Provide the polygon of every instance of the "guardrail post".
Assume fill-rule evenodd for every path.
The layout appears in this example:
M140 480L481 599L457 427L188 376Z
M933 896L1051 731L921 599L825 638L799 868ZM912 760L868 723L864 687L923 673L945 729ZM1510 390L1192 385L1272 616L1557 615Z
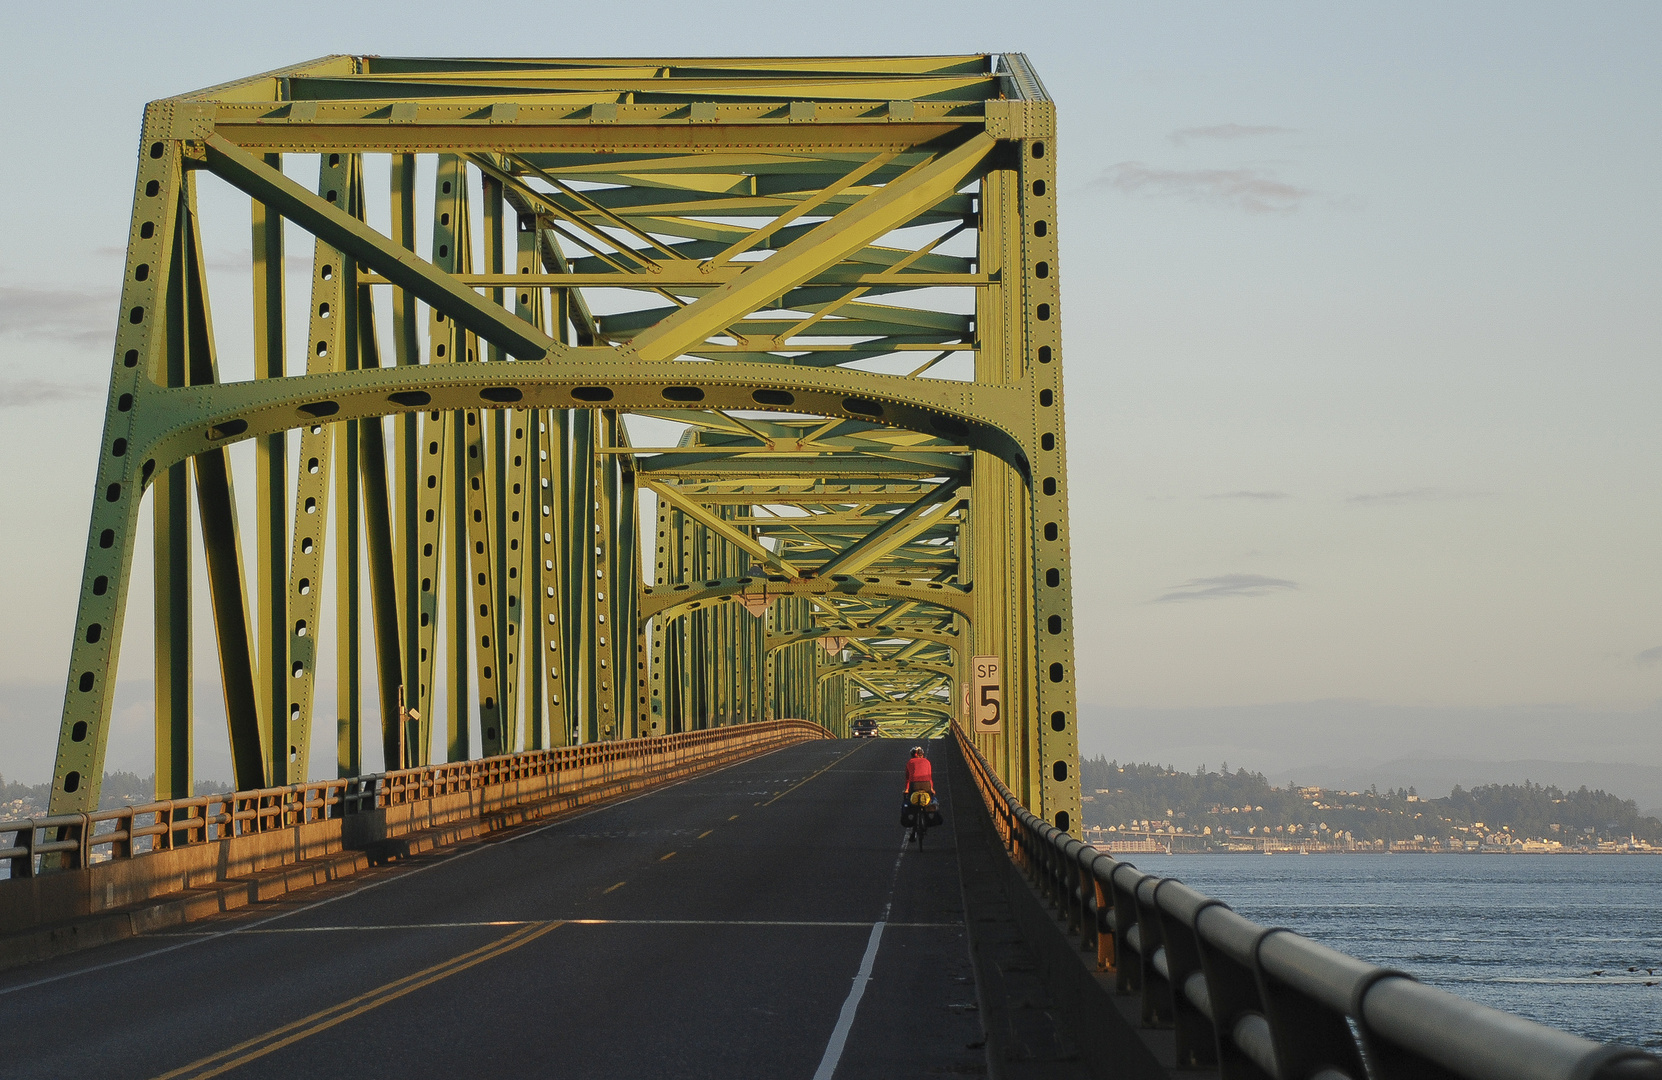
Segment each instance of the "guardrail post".
M1285 929L1273 928L1260 935L1252 954L1256 960L1259 994L1274 1045L1276 1061L1284 1075L1312 1075L1322 1069L1337 1068L1359 1078L1367 1075L1348 1016L1352 1003L1358 1004L1368 985L1384 976L1398 974L1327 948ZM1376 1074L1382 1080L1392 1076L1439 1079L1438 1071ZM1303 986L1294 986L1295 977Z
M1163 879L1154 890L1156 916L1160 920L1167 979L1171 995L1175 1033L1175 1056L1179 1067L1206 1067L1218 1063L1217 1039L1212 1020L1213 1009L1195 932L1195 919L1203 910L1220 903L1196 892L1174 879Z
M1093 908L1098 971L1115 974L1117 984L1119 977L1119 954L1114 926L1115 920L1114 892L1111 878L1117 865L1110 855L1098 852L1089 862L1090 886L1093 892Z
M23 853L11 859L11 877L16 878L24 878L33 877L35 873L35 841L36 827L33 819L17 823L20 827L14 836L13 846L23 848Z
M1160 954L1164 944L1155 903L1155 892L1162 879L1147 874L1137 883L1134 894L1136 906L1142 989L1142 1024L1151 1027L1163 1027L1172 1023L1172 989L1163 970L1164 958Z
M1083 880L1079 859L1080 854L1087 846L1075 838L1068 838L1058 850L1053 847L1057 864L1058 885L1066 900L1064 915L1071 933L1082 939L1088 934L1084 903Z
M1276 1075L1249 1056L1238 1043L1237 1030L1250 1042L1245 1030L1263 1017L1264 1012L1255 957L1260 939L1271 930L1253 924L1220 903L1199 910L1194 920L1195 939L1210 1001L1220 1080L1276 1080Z

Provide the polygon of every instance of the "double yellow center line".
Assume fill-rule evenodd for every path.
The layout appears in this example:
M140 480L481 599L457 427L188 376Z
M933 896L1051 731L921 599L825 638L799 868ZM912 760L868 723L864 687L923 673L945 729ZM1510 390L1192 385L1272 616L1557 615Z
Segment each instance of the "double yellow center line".
M204 1080L217 1076L391 1002L424 987L523 946L559 927L563 920L526 924L490 944L452 958L260 1035L219 1052L158 1076L154 1080Z
M778 793L768 800L757 804L764 807L769 806L826 772L833 768L864 748L863 743L811 774L789 788Z

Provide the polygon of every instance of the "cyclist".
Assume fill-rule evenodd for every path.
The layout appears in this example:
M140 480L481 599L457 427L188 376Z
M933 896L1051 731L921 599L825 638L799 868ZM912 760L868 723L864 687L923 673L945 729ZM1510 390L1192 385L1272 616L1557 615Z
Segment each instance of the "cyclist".
M932 767L921 746L913 746L905 768L905 792L909 797L911 793L921 790L926 791L933 795L935 791L932 780Z
M911 830L907 839L916 839L921 850L923 833L930 824L940 824L938 819L931 820L935 793L932 778L932 767L921 746L914 746L907 761L905 771L905 794L903 803L901 825Z

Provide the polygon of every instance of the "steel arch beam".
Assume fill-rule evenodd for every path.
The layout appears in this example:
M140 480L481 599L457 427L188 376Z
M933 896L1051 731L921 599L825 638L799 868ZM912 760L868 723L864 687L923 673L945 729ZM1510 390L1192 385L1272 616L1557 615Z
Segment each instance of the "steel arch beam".
M1008 388L925 381L839 369L769 368L720 361L694 365L672 362L623 364L615 349L568 348L560 361L465 365L419 365L220 384L216 387L166 388L142 379L131 400L133 459L153 461L156 469L236 441L311 426L323 418L333 422L429 411L499 408L571 409L600 406L624 412L661 408L678 394L696 391L707 408L755 410L868 420L877 415L896 427L955 438L997 457L1024 473L1029 459L1017 435L1001 426L1000 418L1020 397Z

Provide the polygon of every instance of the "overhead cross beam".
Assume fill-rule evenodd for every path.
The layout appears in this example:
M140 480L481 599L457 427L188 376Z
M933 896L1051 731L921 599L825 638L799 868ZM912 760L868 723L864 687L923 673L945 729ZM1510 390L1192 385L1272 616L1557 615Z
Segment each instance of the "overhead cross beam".
M977 168L996 143L988 135L978 133L954 149L917 167L814 229L732 281L633 338L629 350L644 361L674 359L696 345L909 221L916 213L956 190Z

